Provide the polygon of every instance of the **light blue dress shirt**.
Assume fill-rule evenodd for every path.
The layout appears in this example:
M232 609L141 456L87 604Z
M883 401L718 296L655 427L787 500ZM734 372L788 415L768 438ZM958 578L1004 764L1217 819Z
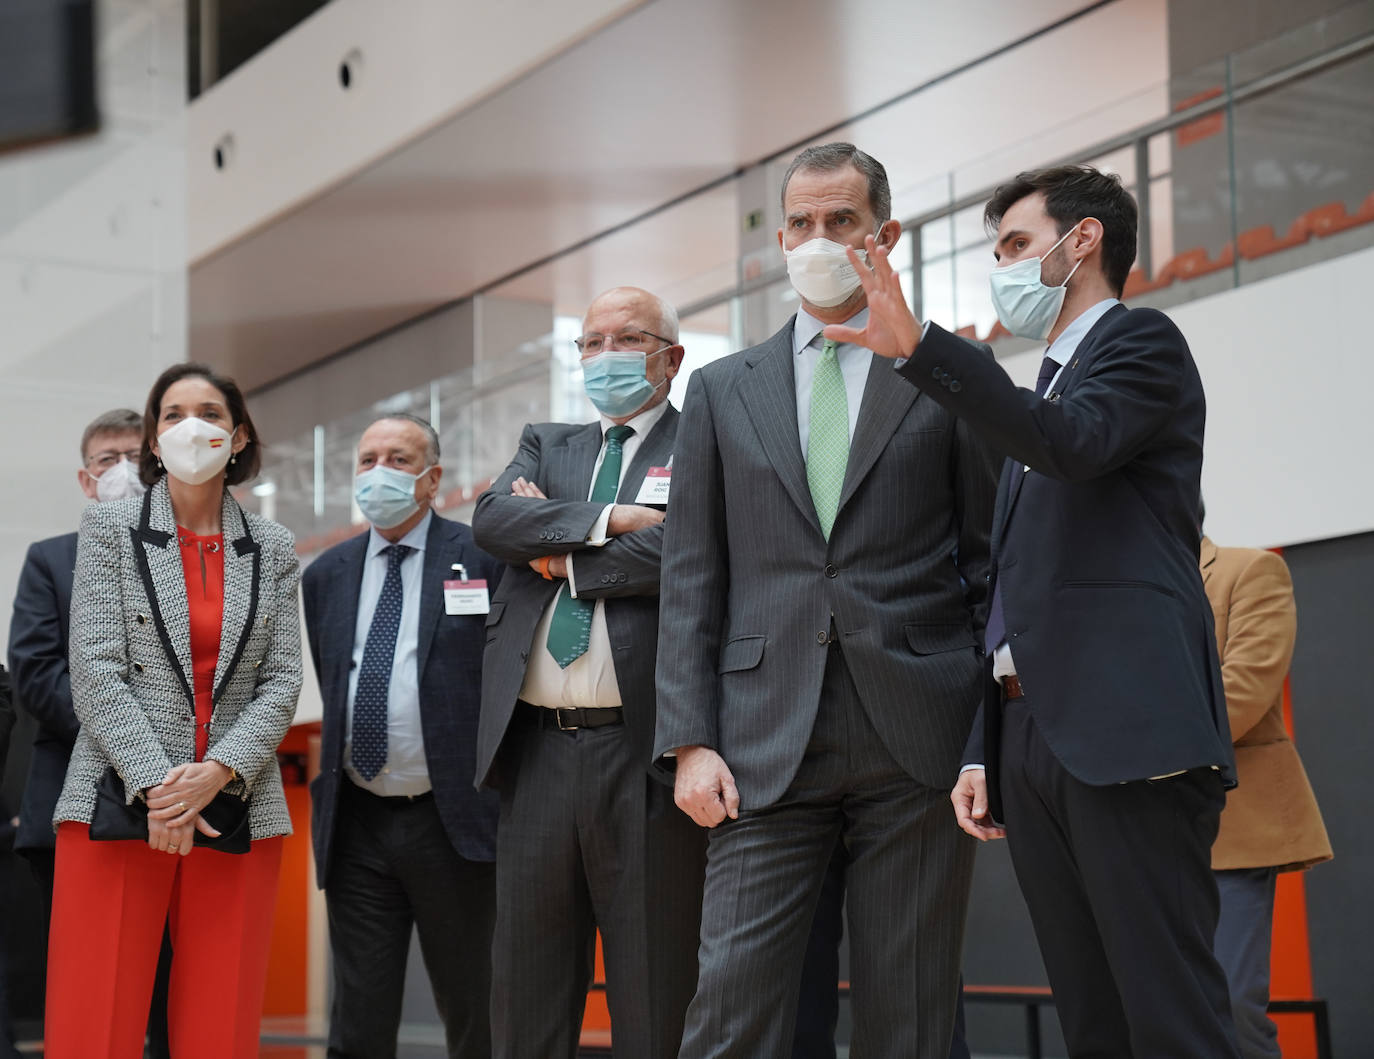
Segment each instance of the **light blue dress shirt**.
M352 765L351 744L354 699L366 641L386 575L387 558L380 553L391 544L374 529L370 528L361 584L347 700L344 757L345 774L354 784L380 796L417 796L431 789L423 741L418 682L418 645L420 600L426 540L433 515L431 511L398 542L415 550L400 565L403 604L388 692L386 765L372 780L364 780Z

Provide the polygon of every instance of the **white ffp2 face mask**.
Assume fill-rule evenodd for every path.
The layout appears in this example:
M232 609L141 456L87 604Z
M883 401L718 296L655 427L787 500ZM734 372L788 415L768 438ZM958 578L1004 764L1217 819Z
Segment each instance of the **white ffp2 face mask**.
M1047 337L1060 313L1067 293L1067 283L1083 260L1076 262L1061 285L1049 287L1042 282L1042 262L1077 229L1075 224L1044 255L994 269L990 275L991 296L999 320L1011 334L1040 342Z
M231 433L196 417L189 417L179 422L158 436L158 454L170 475L187 484L194 485L208 481L223 470L233 452Z
M140 496L145 491L145 487L139 476L138 466L126 459L121 459L118 463L106 469L96 480L97 499L101 502L115 501Z
M815 238L790 251L784 251L790 281L797 292L807 303L820 308L828 308L840 305L847 300L860 285L859 276L847 258L845 245L825 238ZM867 253L864 248L855 250L862 261L867 263Z

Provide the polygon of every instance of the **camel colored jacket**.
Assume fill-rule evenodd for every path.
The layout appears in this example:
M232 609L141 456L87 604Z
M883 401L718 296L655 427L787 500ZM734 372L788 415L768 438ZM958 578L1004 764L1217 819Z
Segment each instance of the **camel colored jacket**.
M1332 858L1332 850L1311 785L1286 728L1282 708L1284 680L1288 672L1296 635L1296 613L1291 579L1284 561L1273 552L1246 548L1218 547L1205 536L1200 547L1200 568L1213 610L1229 720L1235 749L1238 786L1229 792L1212 858L1214 870L1269 867L1295 871Z

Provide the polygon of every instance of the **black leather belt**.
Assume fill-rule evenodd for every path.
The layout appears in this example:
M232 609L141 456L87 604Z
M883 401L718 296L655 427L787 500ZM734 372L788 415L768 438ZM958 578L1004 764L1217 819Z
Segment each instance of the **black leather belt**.
M402 807L425 801L433 797L433 788L418 795L400 795L390 796L380 795L360 786L345 776L346 788L366 799L392 807Z
M596 728L624 724L623 707L583 708L545 708L519 699L518 705L525 716L538 726L566 731L573 731L583 728Z

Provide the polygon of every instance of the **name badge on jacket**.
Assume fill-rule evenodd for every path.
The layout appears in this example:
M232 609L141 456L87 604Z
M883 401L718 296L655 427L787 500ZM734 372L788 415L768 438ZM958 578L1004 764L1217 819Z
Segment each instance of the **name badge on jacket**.
M671 465L667 466L649 468L634 502L637 504L650 505L654 504L667 505L669 498L671 475Z
M463 564L453 564L453 570L459 574L459 580L444 580L445 612L449 615L483 615L489 612L489 594L486 580L480 579L468 580Z

